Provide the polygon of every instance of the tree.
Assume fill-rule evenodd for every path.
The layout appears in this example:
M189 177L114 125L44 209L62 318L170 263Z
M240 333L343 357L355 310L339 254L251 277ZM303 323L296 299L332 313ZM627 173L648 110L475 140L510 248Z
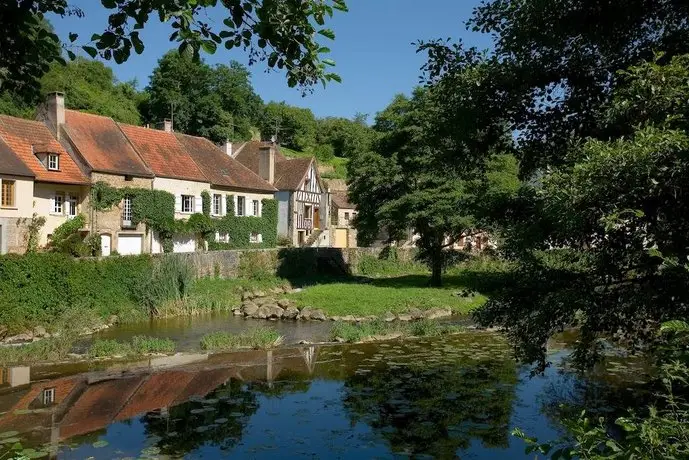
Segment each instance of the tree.
M219 65L214 68L212 73L213 89L220 96L222 108L232 116L234 127L232 139L239 140L247 140L251 138L251 132L253 127L257 126L262 116L263 102L260 96L256 94L251 83L251 75L247 68L236 61L232 61L229 66Z
M169 40L179 43L179 51L198 58L201 50L213 54L221 44L228 50L239 47L249 51L251 63L266 62L269 68L285 69L289 87L300 85L306 87L318 82L339 81L339 76L327 70L335 63L330 59L321 57L331 51L316 40L320 37L334 39L333 31L325 27L325 21L332 16L335 10L347 11L344 0L308 0L304 2L288 2L261 0L230 1L205 0L102 0L101 4L110 12L102 33L93 35L86 43L75 32L68 36L73 45L66 47L71 60L76 57L72 47L77 45L90 56L121 63L127 60L133 50L140 55L145 46L139 34L154 14L161 22L169 23L173 30ZM59 58L59 38L45 27L44 14L84 16L82 9L69 6L68 0L0 0L0 8L3 13L0 22L4 32L0 42L0 87L10 90L33 91L37 89L36 81L46 72L51 61ZM222 22L212 23L206 20L208 11L219 6L226 16Z
M332 117L328 117L318 120L316 140L320 144L328 144L332 146L334 155L339 157L348 158L352 156L357 152L364 152L371 149L374 140L375 132L366 124L364 115L351 120L344 118Z
M277 139L279 143L289 148L303 151L312 149L316 144L316 121L315 117L310 109L291 106L283 102L270 102L265 106L263 119L260 125L261 134L263 139L271 139L277 131Z
M129 83L121 83L117 81L112 70L101 62L79 58L64 65L54 61L50 68L40 81L41 91L45 93L56 91L66 92L66 106L71 109L80 110L110 117L120 122L138 125L141 121L138 109L138 104L141 97L135 87L135 82Z
M668 61L660 54L655 61L645 63L618 74L621 83L613 92L611 102L598 114L605 125L627 126L631 134L605 140L589 139L572 148L566 164L543 173L537 185L525 185L522 197L529 197L532 204L521 208L522 216L507 227L507 236L521 247L522 270L518 285L510 286L480 313L486 323L507 325L522 357L545 364L542 347L551 334L572 324L580 326L581 334L576 357L585 364L598 357L601 335L613 337L635 351L654 344L661 322L689 318L689 297L685 287L689 281L689 211L685 197L689 194L689 139L686 115L689 111L689 55L676 56ZM524 281L537 274L538 281Z
M372 240L384 227L394 240L410 228L420 236L417 242L421 257L427 261L431 269L430 286L440 286L447 248L477 229L475 213L481 202L481 197L477 195L478 184L493 184L488 180L482 180L489 167L502 168L507 162L491 162L497 153L484 148L483 139L487 132L499 133L499 124L495 131L479 124L489 120L483 115L480 101L467 98L465 93L481 82L482 73L469 69L456 86L440 85L425 89L417 89L411 99L396 97L391 106L379 115L374 126L387 130L381 134L375 153L365 153L354 157L349 163L350 197L359 209L356 224L358 234L364 242ZM448 158L459 151L483 160L448 163ZM445 130L446 117L458 117L472 120L461 126L455 124ZM449 100L455 101L457 106L447 106ZM504 132L497 135L504 140ZM490 140L493 145L498 141Z

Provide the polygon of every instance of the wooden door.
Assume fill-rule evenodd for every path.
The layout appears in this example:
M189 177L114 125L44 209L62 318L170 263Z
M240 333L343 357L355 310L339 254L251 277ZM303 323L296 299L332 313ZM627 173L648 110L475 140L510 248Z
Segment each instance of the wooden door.
M319 208L315 208L313 215L313 228L315 229L319 229L320 227L320 219Z

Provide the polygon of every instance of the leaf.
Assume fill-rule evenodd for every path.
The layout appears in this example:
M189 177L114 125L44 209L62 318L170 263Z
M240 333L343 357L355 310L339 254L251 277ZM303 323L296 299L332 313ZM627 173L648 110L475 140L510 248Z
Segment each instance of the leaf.
M322 60L323 63L330 66L335 66L336 64L334 60L329 58L327 58Z
M93 58L95 58L96 57L98 53L96 49L96 48L89 46L83 46L82 49Z
M139 36L139 33L135 31L131 33L131 40L134 47L135 51L137 54L141 54L144 50L144 45Z
M322 35L332 40L336 39L335 38L335 35L333 31L330 29L322 29L318 31L318 34Z
M117 0L101 0L102 5L106 8L108 9L112 9L116 7L117 6L116 1Z
M320 47L317 52L320 54L324 54L332 52L331 51L331 49L327 47Z
M77 40L78 36L78 34L76 33L69 33L69 39L72 43Z
M70 60L72 60L72 61L76 59L76 57L75 53L69 50L67 50L67 54L68 54Z
M109 445L109 442L105 440L99 440L95 442L91 445L95 448L101 448L105 447Z
M210 40L204 40L201 44L202 49L209 54L213 54L215 53L217 49L217 45L214 41Z

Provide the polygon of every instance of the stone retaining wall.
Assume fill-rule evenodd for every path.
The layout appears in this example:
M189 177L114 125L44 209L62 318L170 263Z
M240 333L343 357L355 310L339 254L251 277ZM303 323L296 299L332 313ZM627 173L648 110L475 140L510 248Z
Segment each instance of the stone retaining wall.
M278 249L252 250L231 250L175 254L172 256L185 259L195 267L197 277L209 277L236 278L242 273L246 274L252 271L258 271L268 274L276 274L285 278L323 274L358 274L358 263L362 256L379 256L383 248L280 248ZM412 260L415 254L415 249L398 249L398 258L402 263Z

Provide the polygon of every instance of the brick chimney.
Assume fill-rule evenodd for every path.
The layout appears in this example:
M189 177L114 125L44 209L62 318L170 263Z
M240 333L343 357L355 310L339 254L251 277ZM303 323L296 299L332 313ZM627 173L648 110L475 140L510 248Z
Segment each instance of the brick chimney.
M65 110L64 93L60 92L51 92L46 96L44 119L50 129L54 132L57 139L60 140L61 136L61 128L65 123Z
M267 144L261 146L259 150L259 176L271 184L273 184L275 179L275 148L273 144Z

